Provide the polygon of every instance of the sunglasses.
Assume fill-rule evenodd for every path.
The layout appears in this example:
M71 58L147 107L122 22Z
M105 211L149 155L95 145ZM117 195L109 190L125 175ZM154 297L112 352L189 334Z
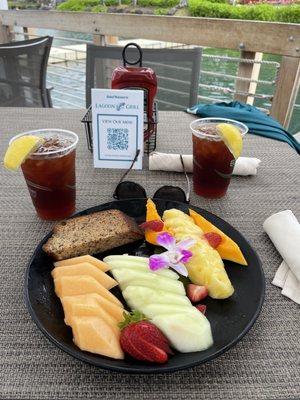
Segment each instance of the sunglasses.
M145 188L139 184L135 182L131 181L124 181L125 178L131 170L137 160L141 150L137 150L136 154L133 160L131 165L121 178L114 192L113 197L118 200L123 200L137 198L148 198ZM190 183L185 167L182 155L180 155L180 159L185 176L187 184L187 192L185 193L183 189L178 186L172 186L168 185L160 187L154 194L152 198L155 199L159 199L170 200L187 203L188 204L190 200Z

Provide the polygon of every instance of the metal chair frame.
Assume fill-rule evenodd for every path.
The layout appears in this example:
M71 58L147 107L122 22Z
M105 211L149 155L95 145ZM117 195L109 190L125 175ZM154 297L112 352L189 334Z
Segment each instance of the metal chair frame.
M52 88L46 88L46 77L48 61L53 38L49 36L40 37L40 38L21 41L2 44L0 46L0 57L4 58L8 56L18 56L24 54L30 54L38 45L44 44L45 51L43 57L42 64L41 68L39 72L39 79L40 85L34 87L40 90L41 100L42 106L46 108L52 107L51 92ZM16 86L33 87L31 84L24 82L13 82L8 79L0 79L0 83L12 83Z
M192 49L143 49L143 57L146 66L148 62L157 62L162 63L181 61L192 61L192 67L188 103L185 107L191 107L197 103L198 95L198 90L202 53L202 48L196 47ZM117 60L121 66L122 60L122 47L116 46L99 46L92 44L88 44L87 47L86 70L86 106L89 107L91 103L91 89L95 87L103 88L103 77L97 77L95 80L95 65L97 59L102 59L104 62L106 59ZM136 54L135 50L128 48L126 54L134 56Z

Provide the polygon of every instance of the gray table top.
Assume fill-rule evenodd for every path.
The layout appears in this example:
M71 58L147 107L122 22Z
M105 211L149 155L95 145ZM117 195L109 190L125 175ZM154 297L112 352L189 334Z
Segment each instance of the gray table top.
M192 369L171 374L146 376L117 374L86 365L64 353L46 339L31 320L24 303L23 294L24 275L27 263L37 243L51 229L52 223L40 221L36 216L21 173L12 173L0 168L0 222L1 279L0 290L0 399L120 399L124 400L157 399L300 399L300 327L299 306L281 295L279 289L271 285L271 281L280 262L280 257L262 228L263 221L272 213L289 208L300 218L299 186L299 158L294 150L286 144L252 135L245 137L244 155L259 157L262 161L258 175L254 177L233 177L228 194L220 200L206 200L192 194L191 204L207 209L228 221L245 235L261 257L266 278L266 298L262 313L251 331L233 348L217 359ZM40 128L63 128L75 131L80 137L77 158L77 209L82 210L111 200L113 189L122 172L93 168L91 154L87 151L83 126L80 121L84 111L49 109L2 109L0 111L0 157L2 161L9 138L22 131ZM191 136L188 126L193 117L179 112L161 112L160 117L157 149L161 151L191 153ZM184 187L185 181L182 174L144 171L132 171L130 178L144 185L151 197L156 188L171 181Z

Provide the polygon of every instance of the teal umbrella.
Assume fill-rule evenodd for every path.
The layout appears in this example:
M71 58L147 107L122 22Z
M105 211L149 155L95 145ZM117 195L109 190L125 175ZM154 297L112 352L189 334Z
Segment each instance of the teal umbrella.
M267 115L253 106L238 102L239 101L229 102L230 103L223 102L212 104L199 104L191 108L187 109L187 112L198 115L200 117L204 118L209 117L233 119L241 122L247 125L250 133L270 138L288 143L292 147L300 154L300 143L288 132L283 128L281 124L271 117Z

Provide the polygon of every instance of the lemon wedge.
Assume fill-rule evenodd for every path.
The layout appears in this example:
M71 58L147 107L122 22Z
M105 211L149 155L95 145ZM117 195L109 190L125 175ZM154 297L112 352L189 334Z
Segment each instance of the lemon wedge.
M239 129L233 125L231 124L225 123L221 123L216 126L216 127L220 136L221 136L225 144L233 155L236 160L241 154L243 146L243 141L241 133Z
M9 146L4 157L4 165L7 169L15 171L17 170L30 154L34 153L37 148L44 142L44 139L36 136L30 135L25 135L14 140Z

